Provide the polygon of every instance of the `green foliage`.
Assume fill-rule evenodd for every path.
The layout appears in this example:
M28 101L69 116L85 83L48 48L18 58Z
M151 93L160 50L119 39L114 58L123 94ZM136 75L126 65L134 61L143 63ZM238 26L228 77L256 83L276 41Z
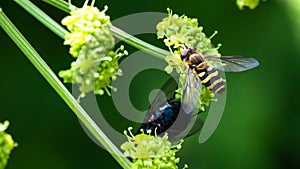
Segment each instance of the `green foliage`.
M117 90L110 85L111 81L122 75L122 71L118 67L118 59L124 55L127 55L127 51L125 51L123 45L115 51L111 50L114 48L114 39L110 30L111 26L110 17L105 14L107 7L100 12L98 8L91 6L84 6L80 8L70 5L70 16L65 17L62 21L62 24L66 26L70 32L66 34L64 45L70 45L70 54L78 60L71 63L71 68L60 72L59 76L63 78L65 83L71 83L79 85L79 89L81 92L81 97L85 97L85 93L92 91L96 94L104 95L104 90L109 94L108 87Z
M243 10L245 6L251 8L249 9L253 9L257 7L259 3L260 0L237 0L236 3L240 10Z
M163 137L154 136L150 135L150 130L148 134L143 133L135 136L131 133L132 128L128 128L130 136L128 134L126 130L124 133L129 140L121 145L121 149L124 150L124 156L129 157L133 159L131 169L158 169L156 168L164 169L178 169L177 163L178 164L180 159L176 157L176 153L182 148L182 141L175 146L172 146L166 133ZM187 165L184 167L187 168Z
M6 167L10 154L12 150L16 145L13 140L10 134L7 134L5 131L9 125L9 122L7 121L3 122L5 123L0 123L0 169L4 169Z
M193 46L197 48L197 51L203 53L204 55L217 56L219 57L218 48L220 47L220 43L217 48L212 46L211 39L217 32L214 33L211 37L207 37L203 32L203 27L198 26L198 20L194 18L190 18L186 16L180 16L176 14L172 14L172 12L168 7L168 17L164 18L157 26L157 35L159 39L164 39L165 44L170 50L172 54L171 56L167 56L166 59L168 65L165 69L166 73L171 73L175 69L180 75L179 82L179 86L176 98L181 98L181 92L185 81L186 71L186 64L182 61L180 56L182 49L186 46ZM214 95L210 90L207 90L203 84L201 96L197 107L204 111L206 106L208 106L210 102Z

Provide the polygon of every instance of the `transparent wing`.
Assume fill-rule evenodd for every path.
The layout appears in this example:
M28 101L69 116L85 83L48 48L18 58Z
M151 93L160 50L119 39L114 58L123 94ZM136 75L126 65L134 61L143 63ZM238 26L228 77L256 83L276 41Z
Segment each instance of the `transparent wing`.
M178 85L176 80L172 78L171 78L167 80L167 82L163 85L161 89L155 97L150 106L150 107L146 113L144 120L144 122L148 122L157 109L164 104L169 100L173 98Z
M194 109L199 100L201 91L201 81L198 77L194 75L191 69L189 68L187 73L185 83L184 88L182 92L182 106L183 110L186 114L190 114Z
M245 71L256 67L260 64L259 63L256 59L248 57L240 56L225 56L217 57L209 56L205 56L205 57L213 67L222 71L231 72L240 72Z

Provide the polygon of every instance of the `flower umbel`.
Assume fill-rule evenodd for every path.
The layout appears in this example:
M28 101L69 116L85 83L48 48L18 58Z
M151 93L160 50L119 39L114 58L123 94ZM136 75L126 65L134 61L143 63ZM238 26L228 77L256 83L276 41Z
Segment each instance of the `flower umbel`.
M8 134L4 131L8 128L10 122L6 121L4 123L0 123L0 169L4 169L6 167L10 154L12 150L16 145L13 140L10 134Z
M185 81L186 71L187 66L181 59L180 55L182 50L184 46L193 46L197 48L197 51L205 55L220 57L221 56L218 51L218 49L221 45L220 44L216 47L212 47L211 38L218 32L215 32L212 36L208 37L203 33L203 27L198 26L198 20L194 18L190 18L186 16L179 16L176 14L172 14L171 9L167 9L168 11L168 16L161 21L157 26L157 35L159 39L164 39L165 44L169 49L173 56L167 56L166 59L168 65L165 69L166 73L171 73L175 69L180 75L179 82L179 86L176 98L181 98L181 92ZM202 87L202 92L197 107L204 111L209 104L214 95L211 91L207 89L203 84Z
M237 0L236 3L240 10L243 10L245 6L251 8L249 9L253 9L257 7L259 3L260 0Z
M156 168L165 169L178 169L178 164L180 159L176 157L176 153L182 148L182 141L173 147L168 139L167 133L163 137L153 136L148 133L146 134L144 133L134 136L131 131L132 130L131 126L128 130L129 132L129 136L126 130L124 133L129 140L121 145L121 149L124 150L124 156L132 158L132 169L158 169ZM188 168L186 164L184 168Z
M197 48L198 52L200 52L206 55L215 56L221 56L218 52L218 47L216 48L212 47L211 40L211 39L215 34L208 38L202 31L203 31L203 27L199 26L198 25L198 20L195 18L190 18L186 16L179 16L176 14L172 14L172 10L168 8L168 16L161 21L161 22L156 25L157 31L158 29L157 35L159 39L163 39L164 38L165 45L169 47L173 47L175 49L183 47L184 44L188 46L193 46Z
M108 88L116 89L110 86L111 80L115 80L117 77L122 75L122 71L118 67L118 59L124 55L127 55L127 51L122 46L115 51L111 50L114 48L114 39L110 30L111 26L110 17L105 14L108 8L107 6L101 11L96 7L84 5L82 8L77 8L70 4L71 14L62 20L62 24L66 26L70 32L66 34L64 45L70 45L70 54L78 60L71 63L71 68L60 72L59 76L63 78L65 83L71 83L79 85L79 89L82 97L88 92L92 91L96 94L103 95L105 90L110 95Z

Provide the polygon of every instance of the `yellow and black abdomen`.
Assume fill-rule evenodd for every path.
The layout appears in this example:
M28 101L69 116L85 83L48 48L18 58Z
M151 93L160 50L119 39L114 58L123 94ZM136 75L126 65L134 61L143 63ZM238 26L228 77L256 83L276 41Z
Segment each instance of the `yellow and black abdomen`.
M198 75L201 80L202 84L206 86L209 89L215 93L220 94L222 94L225 90L225 85L224 81L221 76L220 76L216 70L209 66L205 66L207 67L203 69L197 69L197 67L195 71L196 71Z

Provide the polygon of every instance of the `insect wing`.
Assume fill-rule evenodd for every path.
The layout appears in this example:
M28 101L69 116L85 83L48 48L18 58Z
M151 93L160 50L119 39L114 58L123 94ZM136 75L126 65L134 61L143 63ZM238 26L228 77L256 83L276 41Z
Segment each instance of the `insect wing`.
M240 72L245 71L256 67L260 64L259 63L256 59L248 57L240 56L225 56L217 57L209 56L205 56L205 57L213 67L222 71L229 72Z
M189 68L187 73L184 88L182 94L182 106L183 110L186 114L190 114L194 109L199 100L201 91L201 81L198 77L194 75L191 69Z
M155 120L150 118L155 116L153 116L155 112L158 108L164 104L173 97L174 97L175 91L177 88L177 82L175 79L171 78L163 85L163 86L156 96L155 97L150 106L150 107L146 113L144 120L144 122L148 122L151 119L151 120Z

